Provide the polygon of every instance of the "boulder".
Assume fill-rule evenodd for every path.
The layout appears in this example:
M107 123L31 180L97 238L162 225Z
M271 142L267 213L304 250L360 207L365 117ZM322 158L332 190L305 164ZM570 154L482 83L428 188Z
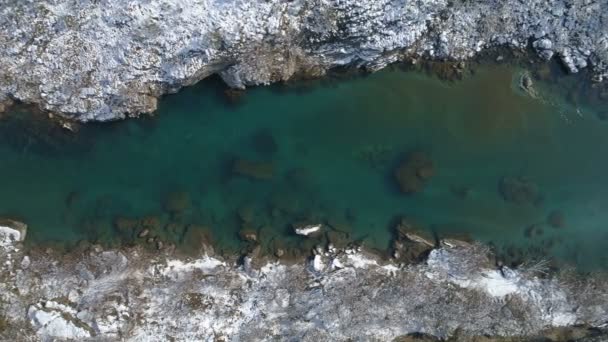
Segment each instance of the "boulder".
M413 152L404 161L400 163L394 173L395 178L402 193L407 194L411 194L419 192L423 190L427 182L434 176L435 172L434 166L432 161L424 152Z

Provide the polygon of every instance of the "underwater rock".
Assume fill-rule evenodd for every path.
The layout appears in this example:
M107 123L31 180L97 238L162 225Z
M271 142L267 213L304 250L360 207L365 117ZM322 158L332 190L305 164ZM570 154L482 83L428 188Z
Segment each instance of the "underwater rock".
M499 192L505 201L517 204L529 204L538 205L542 199L537 185L529 180L522 177L503 177L499 182Z
M274 164L271 162L266 162L250 161L243 159L238 159L233 162L232 169L233 174L240 176L245 177L252 180L269 180L273 178L274 174Z
M551 227L556 228L561 228L565 227L565 218L563 212L559 210L555 210L551 212L550 213L547 218L547 222Z
M240 207L239 207L237 211L238 218L243 222L246 223L252 223L255 217L255 210L253 206L249 205L244 205Z
M454 81L462 79L464 70L466 66L463 62L456 62L434 61L427 61L422 64L422 67L428 74L437 76L440 79L446 81Z
M170 193L166 198L163 206L165 210L171 214L180 214L187 210L191 207L191 201L190 197L188 193L184 191L176 191Z
M183 247L187 250L197 253L201 253L206 254L210 256L214 254L214 249L212 243L211 230L207 227L191 224L186 229L181 241Z
M394 174L396 180L402 193L407 194L411 194L419 192L423 190L427 182L433 177L435 172L433 162L428 156L428 155L422 152L413 152L402 162L399 165Z
M260 154L265 155L271 155L275 154L278 150L278 146L272 133L269 129L260 129L252 135L251 140L252 145L254 150Z
M121 216L114 219L114 226L117 230L122 231L127 231L136 229L139 225L139 221L135 219L126 218Z
M539 236L543 234L543 229L541 224L533 224L531 225L530 225L524 229L524 236L527 238L531 238L535 236Z
M224 89L223 95L224 93L224 97L229 104L233 105L237 105L241 103L245 94L245 91L241 89L229 88L225 90Z
M295 234L308 237L316 237L320 235L322 231L322 224L307 224L297 223L293 225L293 227Z
M142 227L147 228L151 230L158 230L161 228L162 224L160 218L156 216L147 216L142 219L140 223Z

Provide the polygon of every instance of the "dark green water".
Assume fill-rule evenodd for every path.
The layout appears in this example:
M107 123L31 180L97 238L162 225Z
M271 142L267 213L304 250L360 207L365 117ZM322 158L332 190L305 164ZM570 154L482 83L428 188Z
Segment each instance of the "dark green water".
M488 67L458 83L447 84L421 73L386 70L369 76L331 83L319 82L303 90L272 87L249 90L237 106L227 104L216 82L208 81L162 100L157 117L103 125L86 126L74 137L39 127L26 129L18 119L6 119L1 122L0 169L0 214L20 218L30 225L28 242L69 244L83 239L115 244L136 240L135 233L118 232L114 223L118 217L137 219L152 215L162 223L149 235L180 243L184 227L190 224L207 227L219 248L233 252L246 245L237 235L244 226L258 231L265 246L274 238L295 246L304 243L292 234L289 224L300 221L324 222L371 246L384 249L390 244L393 218L402 215L438 235L465 234L494 244L504 253L515 247L524 258L547 254L562 262L576 264L583 269L608 266L608 162L603 149L608 145L608 124L597 118L598 108L538 86L543 98L534 99L521 93L516 86L520 70L504 67ZM410 151L424 151L433 162L435 173L421 192L409 195L401 194L393 176L396 167ZM502 177L524 177L540 192L535 203L516 203L505 201L498 188ZM233 174L234 160L254 162L262 179L252 179ZM181 197L183 212L171 215L166 208L167 197ZM552 211L560 211L562 227L554 228L545 222ZM237 212L250 217L244 225ZM179 228L164 229L168 222ZM535 228L526 235L526 228L535 224Z

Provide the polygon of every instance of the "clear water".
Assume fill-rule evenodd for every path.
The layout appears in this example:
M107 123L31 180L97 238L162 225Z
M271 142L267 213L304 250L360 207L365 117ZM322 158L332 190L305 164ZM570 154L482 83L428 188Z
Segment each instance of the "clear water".
M537 100L523 94L516 86L520 69L495 66L477 69L476 74L456 83L446 83L421 73L390 70L338 82L321 81L295 87L265 87L249 90L235 106L227 103L216 81L208 81L163 99L156 117L110 124L85 126L72 136L33 122L22 112L0 122L0 215L19 218L29 224L29 243L69 245L84 239L113 245L140 240L131 233L118 232L114 224L117 217L141 218L149 214L159 218L162 227L172 222L181 227L191 224L207 227L218 247L227 252L236 251L246 245L237 234L244 226L257 230L264 246L277 239L296 247L305 243L292 234L290 224L301 221L322 222L350 233L350 237L375 248L386 249L392 236L394 218L402 215L440 236L464 234L496 245L504 254L512 247L531 257L541 253L583 269L608 268L608 161L603 150L608 144L608 125L597 118L598 106L565 97L555 85L538 86L543 98ZM399 192L393 173L398 164L410 151L424 151L434 162L435 174L420 193L406 195ZM499 180L504 177L526 177L538 187L543 201L520 204L505 201L499 191ZM261 180L234 175L232 168L236 159L261 162ZM186 193L189 201L181 215L172 215L165 210L167 198L174 192ZM149 234L179 244L181 235L159 228ZM546 223L548 215L557 209L563 214L563 228L554 228ZM252 217L247 225L242 223L238 211ZM539 224L530 237L525 235L527 226ZM576 79L564 80L571 85Z

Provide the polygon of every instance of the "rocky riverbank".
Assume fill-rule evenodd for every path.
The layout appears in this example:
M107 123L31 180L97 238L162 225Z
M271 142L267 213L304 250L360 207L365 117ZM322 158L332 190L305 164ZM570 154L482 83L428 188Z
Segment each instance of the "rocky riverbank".
M541 276L542 267L530 267L516 270L495 266L487 247L456 240L443 240L437 245L403 227L399 231L400 249L427 251L419 262L405 263L393 258L389 260L355 246L337 249L332 246L319 247L307 258L289 263L253 252L240 259L210 255L210 250L196 258L179 257L166 250L155 254L140 248L105 250L98 246L81 247L65 254L50 250L23 249L15 236L14 221L0 231L3 242L0 251L3 259L0 286L0 337L4 340L103 340L154 341L211 340L220 341L294 338L298 340L388 340L423 334L428 342L451 337L456 340L515 341L542 336L551 341L602 341L608 315L607 283L599 275L583 278L565 274L549 277Z
M219 74L228 85L237 88L286 80L296 77L317 77L337 66L353 66L376 70L398 60L465 60L488 48L503 45L520 51L531 45L541 59L558 58L570 73L590 67L599 82L608 74L608 3L604 0L575 1L571 0L494 1L426 0L417 2L388 0L376 1L334 0L257 1L241 0L219 1L190 1L154 0L149 2L104 0L79 2L59 1L29 1L3 0L0 12L0 84L0 112L13 102L32 104L44 110L80 121L101 121L118 119L155 111L159 97L194 83L212 74Z

